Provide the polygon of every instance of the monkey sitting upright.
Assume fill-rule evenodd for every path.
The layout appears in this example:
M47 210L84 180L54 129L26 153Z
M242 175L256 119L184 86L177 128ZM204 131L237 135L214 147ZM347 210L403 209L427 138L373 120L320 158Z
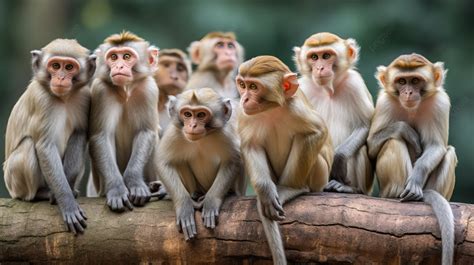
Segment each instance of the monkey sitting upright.
M97 56L89 54L89 50L83 47L76 40L56 39L43 48L31 52L32 58L33 78L27 89L13 108L7 125L5 147L4 177L7 189L12 197L28 201L49 199L57 202L65 222L71 232L83 232L86 227L86 216L84 212L75 200L77 193L76 189L84 172L87 140L88 120L90 101L90 91L88 84L96 68L95 61Z
M170 97L169 110L172 122L168 127L158 148L159 158L157 162L161 179L174 203L178 228L183 232L186 240L192 239L196 234L196 228L194 214L196 208L202 208L202 216L205 226L209 228L215 227L220 208L226 194L232 187L237 194L244 194L246 186L241 172L242 166L237 137L233 129L228 122L232 112L230 100L221 98L215 91L209 88L203 88L198 90L187 90L176 97ZM191 198L195 193L204 195L196 201Z

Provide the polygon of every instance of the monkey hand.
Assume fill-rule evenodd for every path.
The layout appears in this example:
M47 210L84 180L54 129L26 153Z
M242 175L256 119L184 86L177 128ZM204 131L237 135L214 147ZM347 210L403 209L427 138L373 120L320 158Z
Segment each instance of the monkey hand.
M158 198L158 200L164 199L168 194L166 189L164 185L163 185L161 181L153 181L148 183L148 186L152 195L149 196Z
M129 193L125 185L121 184L120 185L116 185L116 186L109 189L106 194L107 204L112 211L121 212L125 211L125 205L128 209L133 210L133 207L131 203L128 198Z
M128 187L130 193L129 194L129 200L136 206L142 206L146 205L144 204L149 201L151 197L151 193L149 187L142 181L135 181L131 182L126 182L126 186Z
M87 220L87 217L82 209L74 199L67 202L60 202L59 205L62 215L64 221L68 228L68 231L72 232L73 234L77 234L77 232L82 233L87 226L85 220Z
M202 219L205 226L205 227L213 229L216 227L219 213L219 210L222 203L222 199L215 197L210 197L206 196L203 201L202 214Z
M185 198L181 204L176 207L176 218L178 231L183 233L186 241L192 239L197 234L194 214L195 212L193 204L191 198Z
M330 179L335 180L341 183L345 184L350 185L350 182L347 176L347 160L346 156L338 153L335 154L333 163L330 175Z
M56 198L55 197L53 193L51 192L49 196L49 200L50 204L54 205L57 204ZM79 191L78 190L73 188L72 191L74 198L77 198L79 194Z
M421 201L423 198L423 193L422 186L419 184L417 182L413 177L410 177L407 183L403 192L401 193L400 197L402 202L405 201Z
M277 194L269 194L265 196L261 196L259 199L263 214L268 218L275 221L280 221L284 220L285 216L285 214L282 206L280 202Z

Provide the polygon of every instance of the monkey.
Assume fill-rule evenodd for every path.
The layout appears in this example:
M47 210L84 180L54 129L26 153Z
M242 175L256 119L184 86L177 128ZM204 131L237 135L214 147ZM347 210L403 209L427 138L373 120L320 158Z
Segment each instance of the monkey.
M170 121L166 106L165 106L168 101L168 97L171 95L175 96L183 91L192 72L191 63L186 54L182 51L178 49L164 49L159 51L158 69L154 76L159 90L158 111L159 109L160 137Z
M277 58L272 56L259 56L244 62L240 67L235 81L241 95L240 106L241 111L238 115L238 130L241 141L241 150L246 172L257 196L257 207L275 264L287 264L283 244L277 222L285 219L285 214L282 206L288 201L305 192L312 191L321 191L328 181L333 157L333 149L331 139L324 121L311 106L302 92L298 90L299 86L296 73L291 72L287 66Z
M324 191L371 194L374 178L372 167L367 152L366 141L374 108L373 100L361 75L356 71L355 66L359 57L359 47L354 39L342 39L338 36L331 33L322 32L310 36L301 47L294 47L294 60L299 71L302 75L300 79L301 89L308 98L315 109L323 118L327 125L335 148L335 155L329 182Z
M153 165L159 140L158 130L159 126L158 113L157 109L159 92L153 76L157 69L159 50L144 40L131 32L126 31L109 36L96 50L97 58L97 68L91 88L92 92L90 123L90 141L89 148L94 186L101 196L106 196L106 202L111 210L120 212L126 209L133 210L133 205L142 206L149 201L151 193L146 183L157 180L157 173Z
M380 197L399 198L403 201L418 201L423 200L431 205L439 223L442 237L442 264L452 264L454 249L454 227L453 214L448 201L452 195L455 182L455 168L457 164L457 158L454 147L448 145L450 99L443 87L446 74L444 63L440 62L433 63L421 55L415 53L398 56L389 66L379 66L375 75L381 88L377 100L373 119L368 138L368 151L371 159L376 159L376 175L380 188Z
M238 67L242 63L244 56L244 50L237 40L234 32L210 32L204 36L201 40L192 42L188 49L192 62L197 65L197 69L193 73L185 89L191 89L203 87L209 87L214 89L224 97L236 100L239 96L238 92L235 86L234 79L235 73Z
M5 144L5 160L3 167L6 187L11 197L27 201L42 200L49 200L53 203L57 203L68 230L74 234L83 233L86 226L86 215L75 199L78 194L77 189L85 169L89 107L91 101L90 97L89 82L94 74L96 56L90 54L89 50L80 45L76 40L68 39L56 39L51 42L41 49L31 51L33 78L25 91L13 108L7 124Z
M246 184L241 173L242 165L236 133L228 123L232 113L232 107L229 99L224 99L211 88L202 88L195 90L187 90L175 97L171 95L168 108L172 121L166 130L160 143L158 150L159 158L157 162L159 174L164 185L174 203L178 230L183 232L186 241L194 238L197 234L194 214L195 208L202 209L202 218L206 228L215 229L221 205L227 192L232 188L239 195L244 195ZM199 194L203 196L193 196Z

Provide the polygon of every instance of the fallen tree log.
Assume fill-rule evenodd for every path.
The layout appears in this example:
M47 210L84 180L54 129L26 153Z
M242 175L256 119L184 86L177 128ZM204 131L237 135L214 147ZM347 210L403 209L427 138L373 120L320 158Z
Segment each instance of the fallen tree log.
M110 263L120 264L155 263L189 264L202 263L235 264L271 264L271 257L257 213L255 199L251 197L239 198L232 197L224 203L217 228L213 231L204 228L200 219L200 213L196 214L198 229L197 239L187 243L177 231L171 201L152 202L141 208L135 208L132 212L114 213L109 210L103 198L80 198L79 202L88 215L86 233L76 236L67 232L57 208L46 202L31 203L8 199L0 199L0 263L11 262L99 264ZM400 203L396 201L356 195L325 193L312 193L298 198L285 205L286 220L280 223L288 261L294 263L356 264L440 264L441 243L438 225L430 206L421 203ZM472 264L474 260L474 205L451 203L455 218L456 236L455 264Z

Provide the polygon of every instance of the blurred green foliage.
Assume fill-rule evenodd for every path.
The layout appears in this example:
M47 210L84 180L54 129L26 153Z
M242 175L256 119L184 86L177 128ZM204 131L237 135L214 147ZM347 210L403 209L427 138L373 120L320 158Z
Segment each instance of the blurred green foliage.
M264 54L276 55L294 69L292 46L303 44L306 37L316 32L327 31L335 33L345 38L354 37L362 48L358 67L375 99L378 88L373 76L376 66L388 63L400 54L416 52L424 55L432 61L443 61L449 70L445 87L452 100L450 143L456 147L459 160L456 186L452 200L456 201L474 203L474 145L474 121L473 117L474 111L474 1L411 1L407 0L395 1L289 1L283 0L261 1L208 1L152 0L125 1L97 0L75 1L51 0L0 1L0 124L0 131L4 132L9 114L14 104L26 87L31 77L29 51L40 48L55 38L74 38L93 51L108 35L127 29L135 33L162 48L175 47L185 49L191 41L198 39L208 32L216 30L236 32L240 43L246 48L246 58ZM9 196L3 184L0 180L0 198ZM4 137L0 138L0 149L4 147Z

